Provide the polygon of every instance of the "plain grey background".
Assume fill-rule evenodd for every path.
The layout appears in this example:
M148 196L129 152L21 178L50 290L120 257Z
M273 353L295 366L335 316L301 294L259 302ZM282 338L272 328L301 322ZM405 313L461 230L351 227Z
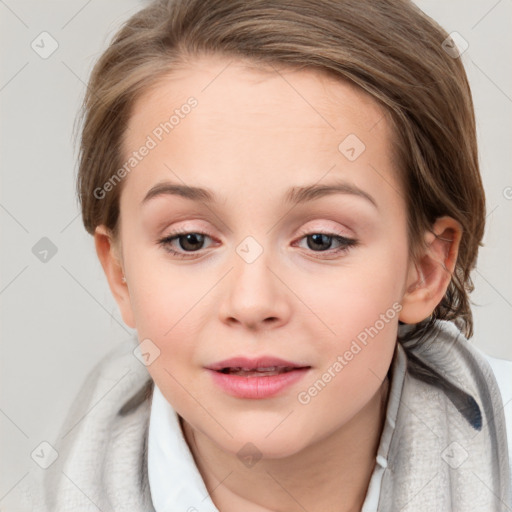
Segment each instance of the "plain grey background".
M1 444L0 510L20 510L29 472L44 472L29 455L42 441L54 442L67 410L90 368L115 345L135 334L123 324L95 254L92 239L84 230L78 211L74 186L77 152L72 137L74 123L92 66L122 22L148 3L137 0L104 0L30 1L0 0L0 30L2 61L0 78L1 180L0 213L1 244L0 305L1 322L0 413ZM486 235L474 276L476 289L473 295L475 323L474 343L492 356L512 359L512 171L512 68L510 64L512 0L418 0L418 5L450 32L458 32L470 46L462 56L472 87L477 119L481 167L488 203ZM53 44L59 46L48 56Z

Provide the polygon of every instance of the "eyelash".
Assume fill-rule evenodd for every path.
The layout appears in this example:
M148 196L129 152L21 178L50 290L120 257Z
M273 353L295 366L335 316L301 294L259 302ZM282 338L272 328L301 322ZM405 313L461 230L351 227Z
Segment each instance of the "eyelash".
M311 252L334 256L348 252L352 248L358 245L359 242L355 239L348 238L337 232L310 231L312 232L302 232L299 240L315 234L324 235L332 238L340 243L341 247L324 251L313 251ZM184 253L171 248L171 242L176 239L189 234L197 234L209 237L206 233L195 231L176 231L170 233L165 237L157 241L167 252L179 258L186 259L196 259L191 255L199 253L199 251ZM329 259L327 258L319 257L322 259Z

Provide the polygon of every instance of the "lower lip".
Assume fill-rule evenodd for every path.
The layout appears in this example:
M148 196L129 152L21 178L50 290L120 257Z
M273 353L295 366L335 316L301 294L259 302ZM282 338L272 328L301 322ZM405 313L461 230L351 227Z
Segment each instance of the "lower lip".
M255 399L259 399L268 398L276 395L302 378L310 368L302 368L279 374L270 376L263 376L245 377L231 374L227 374L212 370L209 370L212 375L213 381L227 393L238 398Z

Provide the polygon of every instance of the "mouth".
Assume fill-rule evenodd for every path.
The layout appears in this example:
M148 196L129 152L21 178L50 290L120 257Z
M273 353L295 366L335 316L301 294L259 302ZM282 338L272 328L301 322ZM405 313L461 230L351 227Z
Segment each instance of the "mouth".
M224 374L237 375L248 377L256 377L277 375L299 369L308 368L311 366L300 363L293 362L272 356L261 356L253 359L241 356L220 361L209 366L207 368Z
M279 375L285 373L295 370L299 369L301 367L287 366L271 366L267 367L259 367L255 368L239 367L226 367L216 371L224 374L235 375L243 377L258 377Z
M266 356L254 359L250 359L243 357L236 357L216 363L206 368L210 371L214 382L225 392L233 396L240 398L262 399L277 395L303 378L311 366L300 363L296 363L273 357Z

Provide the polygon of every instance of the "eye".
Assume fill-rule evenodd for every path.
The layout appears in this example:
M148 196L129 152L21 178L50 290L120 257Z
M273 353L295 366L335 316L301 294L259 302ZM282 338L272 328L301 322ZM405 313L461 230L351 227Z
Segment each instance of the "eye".
M357 245L358 241L354 239L348 238L339 233L310 232L312 233L305 233L300 240L306 239L307 243L307 248L315 252L326 253L331 256L346 252L352 247ZM331 248L333 242L337 243L339 247Z
M205 240L205 238L210 238L207 234L198 232L173 232L157 242L168 252L178 257L185 258L189 256L186 253L193 253L201 250ZM175 249L175 244L173 247L173 242L178 242L179 249L186 252L181 252Z

